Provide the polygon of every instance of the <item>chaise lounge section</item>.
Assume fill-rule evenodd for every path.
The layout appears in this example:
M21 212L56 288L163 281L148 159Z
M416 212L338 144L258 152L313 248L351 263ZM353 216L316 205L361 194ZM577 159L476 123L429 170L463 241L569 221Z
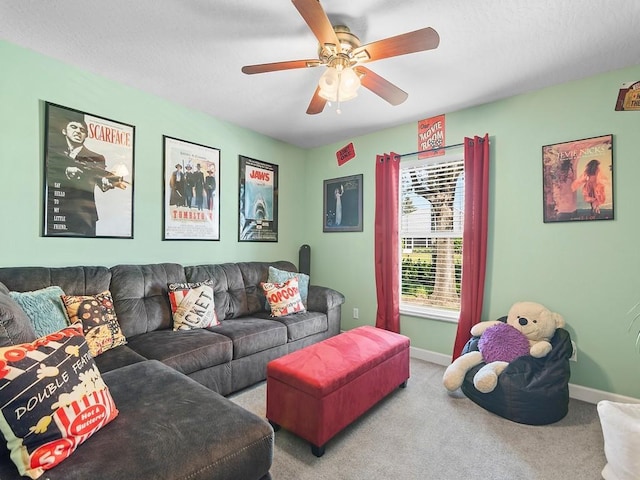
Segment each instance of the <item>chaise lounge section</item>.
M126 344L109 349L94 358L120 412L116 419L97 432L68 458L45 474L48 479L104 478L169 479L267 479L273 453L273 430L266 421L236 406L224 396L265 379L267 363L286 354L338 334L343 296L331 288L309 285L305 312L273 318L260 285L268 279L270 268L295 273L296 267L289 261L249 262L187 266L173 263L134 265L58 267L0 267L0 347L36 340L34 329L24 323L24 312L17 311L7 292L33 291L59 285L67 295L94 295L109 289ZM213 327L173 332L168 284L206 281L213 282L215 310L221 324ZM9 458L7 448L0 449L0 479L21 478Z

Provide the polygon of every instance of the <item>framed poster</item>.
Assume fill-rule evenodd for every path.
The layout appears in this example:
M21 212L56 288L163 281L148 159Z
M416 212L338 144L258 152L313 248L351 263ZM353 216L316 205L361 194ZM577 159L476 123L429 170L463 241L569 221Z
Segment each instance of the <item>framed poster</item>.
M220 206L219 202L220 168L220 150L163 135L164 172L163 176L164 194L164 229L163 240L220 240Z
M278 165L268 163L239 155L239 224L238 241L253 241L278 242Z
M545 223L555 222L597 220L614 220L613 163L613 134L542 146L543 172L543 214Z
M327 180L324 180L323 185L324 198L323 207L323 232L348 232L363 231L363 174L349 176Z
M109 119L51 103L45 102L44 186L43 236L60 237L78 237L133 238L133 192L135 127Z

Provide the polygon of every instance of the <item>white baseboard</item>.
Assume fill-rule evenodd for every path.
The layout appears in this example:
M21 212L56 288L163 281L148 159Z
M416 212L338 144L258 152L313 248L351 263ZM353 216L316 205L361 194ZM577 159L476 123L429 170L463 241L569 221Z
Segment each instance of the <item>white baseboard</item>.
M602 400L606 400L623 403L640 403L640 399L629 397L569 383L569 393L571 398L595 404ZM410 357L422 360L446 367L451 363L451 355L447 355L427 350L414 347L410 347Z
M414 347L410 347L410 357L422 360L443 366L448 366L451 362L451 355L447 355L427 350Z

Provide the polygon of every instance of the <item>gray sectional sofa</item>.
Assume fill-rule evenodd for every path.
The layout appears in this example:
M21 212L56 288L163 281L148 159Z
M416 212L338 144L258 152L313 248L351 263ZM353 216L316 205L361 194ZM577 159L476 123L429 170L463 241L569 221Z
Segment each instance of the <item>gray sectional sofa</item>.
M267 280L269 266L295 272L295 267L290 261L250 262L185 266L173 263L134 265L58 267L0 267L0 347L34 340L37 336L9 296L8 291L32 291L55 285L60 286L67 295L92 295L110 289L118 320L128 342L94 358L119 410L119 416L96 433L68 458L41 477L52 480L95 479L268 479L273 453L273 430L266 421L239 407L224 397L266 378L266 365L271 360L339 333L343 295L329 288L310 285L305 312L278 318L271 318L260 283ZM168 290L169 283L198 282L213 280L216 313L222 324L211 328L173 332ZM4 480L21 478L3 445L0 449L0 478Z

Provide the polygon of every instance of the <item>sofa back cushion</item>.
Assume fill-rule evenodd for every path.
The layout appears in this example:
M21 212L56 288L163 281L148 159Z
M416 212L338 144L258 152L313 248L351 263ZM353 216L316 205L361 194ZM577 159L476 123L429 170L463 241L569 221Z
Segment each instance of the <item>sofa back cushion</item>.
M108 268L103 266L74 266L70 267L10 267L0 268L0 282L4 283L9 290L21 292L38 290L51 286L59 286L67 295L82 295L95 294L108 289L110 284L111 276Z
M190 266L184 268L185 274L188 282L201 282L209 280L213 280L214 297L214 301L216 313L219 320L234 318L248 314L247 302L245 288L242 276L237 263L226 263L224 264L213 264Z
M113 300L118 321L126 338L152 331L163 329L168 329L172 327L172 318L168 293L168 283L181 283L186 281L184 270L181 264L169 263L157 263L159 264L135 265L116 265L110 269L112 278L110 289Z
M279 261L275 262L246 262L189 266L183 268L188 282L199 282L211 279L214 283L214 298L217 316L220 320L236 318L265 310L265 296L260 284L267 281L269 265L282 270L296 271L295 265L286 261Z
M109 287L111 276L108 268L100 266L75 266L73 267L6 267L0 268L0 327L0 346L14 345L33 341L37 338L31 322L24 311L10 296L8 292L23 292L40 290L52 286L59 286L65 293L82 295L99 293Z
M9 294L9 289L2 283L0 283L0 347L8 346L31 342L36 340L37 336L31 322L26 314Z
M277 269L287 271L296 271L296 267L292 263L284 261L276 262L243 262L238 264L242 274L247 298L248 312L250 314L269 309L265 294L261 284L268 281L269 267L271 266Z

